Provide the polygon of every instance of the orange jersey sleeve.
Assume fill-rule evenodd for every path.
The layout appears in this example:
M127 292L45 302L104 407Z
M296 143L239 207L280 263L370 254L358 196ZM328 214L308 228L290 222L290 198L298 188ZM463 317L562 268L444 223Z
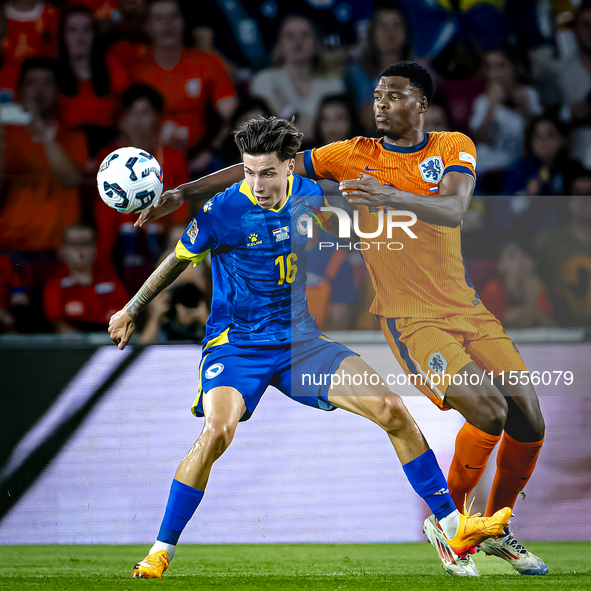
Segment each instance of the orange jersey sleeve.
M349 140L334 142L323 147L310 150L304 152L304 162L307 173L311 178L318 177L339 182L344 179L343 175L349 158L355 147L355 145L361 138L356 138Z
M444 175L449 172L459 172L470 176L475 179L476 177L476 163L477 159L476 148L472 140L464 134L457 132L445 133L444 139L441 143L441 153L445 164Z

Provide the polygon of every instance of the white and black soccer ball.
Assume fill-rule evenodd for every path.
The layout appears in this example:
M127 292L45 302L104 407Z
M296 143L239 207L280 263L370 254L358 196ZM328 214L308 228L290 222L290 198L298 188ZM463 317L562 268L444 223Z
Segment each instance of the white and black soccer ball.
M109 206L123 213L138 213L150 207L156 199L160 198L163 188L163 176L161 167L155 157L140 148L130 147L125 147L116 150L107 156L101 164L97 176L97 186L101 199Z

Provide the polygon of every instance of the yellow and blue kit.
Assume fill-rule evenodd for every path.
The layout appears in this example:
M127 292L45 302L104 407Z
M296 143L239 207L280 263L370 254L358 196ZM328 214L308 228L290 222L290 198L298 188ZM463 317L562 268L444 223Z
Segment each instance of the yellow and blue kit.
M213 283L212 309L203 345L199 390L193 409L195 416L203 416L202 393L219 386L233 387L242 393L247 410L243 420L250 417L267 387L272 385L301 403L326 410L334 410L326 398L331 381L324 378L334 373L344 358L355 354L345 346L330 340L318 331L314 318L309 314L306 297L306 248L308 224L312 223L311 212L323 206L325 201L321 187L316 182L291 174L288 178L288 195L283 205L273 209L263 209L257 202L246 181L240 182L209 200L189 225L176 247L177 258L198 263L211 252ZM323 382L315 387L314 381Z

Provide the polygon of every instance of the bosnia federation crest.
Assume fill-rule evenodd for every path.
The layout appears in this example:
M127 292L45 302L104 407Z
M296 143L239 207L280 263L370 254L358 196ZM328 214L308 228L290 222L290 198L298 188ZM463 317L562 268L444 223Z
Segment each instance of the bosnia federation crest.
M299 216L297 220L296 225L297 230L300 235L308 235L308 237L312 237L311 231L312 229L313 219L310 215L306 213Z
M187 232L187 234L191 242L193 245L198 234L198 229L197 224L195 219L194 218Z
M438 184L443 176L444 167L442 159L440 156L434 156L426 159L419 163L418 166L422 177L425 182Z
M224 369L224 365L221 363L216 363L208 368L206 372L205 371L205 376L207 379L211 379L219 375Z
M429 367L433 373L439 375L444 374L448 364L447 361L440 352L436 352L429 357L428 364Z

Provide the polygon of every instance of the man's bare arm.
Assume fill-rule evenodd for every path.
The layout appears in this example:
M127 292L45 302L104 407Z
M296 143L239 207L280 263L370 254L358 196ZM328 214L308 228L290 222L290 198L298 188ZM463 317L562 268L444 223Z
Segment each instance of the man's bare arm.
M143 212L135 223L135 227L140 227L171 213L181 207L185 201L192 201L196 209L200 208L205 202L216 194L223 191L228 187L244 178L243 164L239 163L185 184L163 193L158 201L150 208ZM303 176L308 176L304 163L303 152L296 154L294 173Z
M108 331L112 340L122 351L135 331L135 319L144 307L175 280L188 266L189 260L178 260L174 252L169 255L146 281L136 294L123 309L117 312L110 318Z
M199 209L207 200L228 187L244 178L243 164L241 163L226 168L201 178L181 185L174 189L164 192L156 203L151 207L143 212L135 223L135 227L141 227L175 211L182 206L185 201L194 201L195 209Z
M186 260L179 260L176 255L173 251L159 266L146 281L124 308L132 319L136 318L146 305L174 281L186 268L190 261Z
M459 226L469 206L475 183L471 176L458 172L450 172L444 176L439 185L439 192L438 196L426 195L418 195L397 189L389 185L382 185L375 179L366 175L360 175L360 179L341 181L340 188L351 203L372 206L387 206L402 210L412 211L421 220L431 224L449 227L455 227Z

